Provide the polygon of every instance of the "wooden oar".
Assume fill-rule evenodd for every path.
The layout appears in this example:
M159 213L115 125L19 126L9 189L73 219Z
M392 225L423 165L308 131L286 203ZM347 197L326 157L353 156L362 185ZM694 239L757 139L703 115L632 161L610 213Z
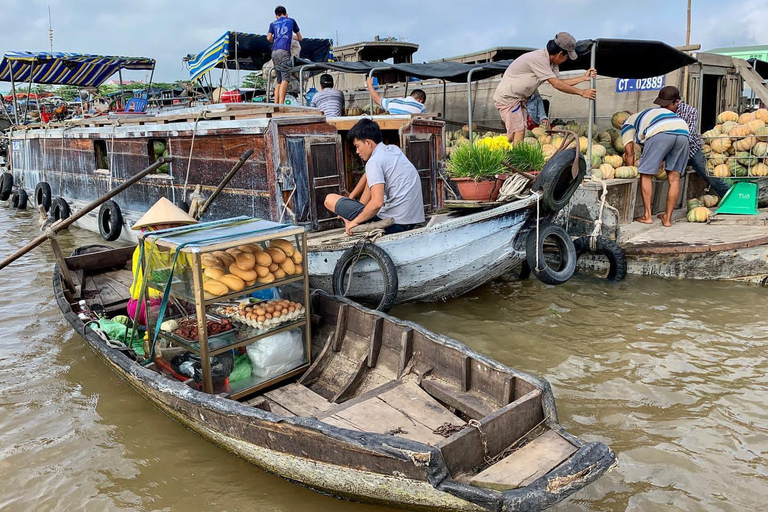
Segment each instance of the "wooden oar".
M17 259L43 243L54 234L66 228L108 200L112 198L128 188L146 176L153 173L158 168L165 163L170 162L173 158L162 157L153 164L108 193L92 202L76 213L66 219L56 222L49 227L47 232L36 238L0 263L0 270L4 268Z
M221 182L211 195L199 209L193 215L196 219L200 219L212 202L229 182L235 174L253 154L255 150L249 149L241 156L239 160L223 179Z

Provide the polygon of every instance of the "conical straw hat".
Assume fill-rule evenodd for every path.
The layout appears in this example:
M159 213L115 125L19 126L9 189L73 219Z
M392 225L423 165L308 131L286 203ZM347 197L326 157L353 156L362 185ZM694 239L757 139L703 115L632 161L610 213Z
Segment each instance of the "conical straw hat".
M166 198L162 197L131 227L135 230L159 224L175 224L184 225L197 223L198 221L178 207Z

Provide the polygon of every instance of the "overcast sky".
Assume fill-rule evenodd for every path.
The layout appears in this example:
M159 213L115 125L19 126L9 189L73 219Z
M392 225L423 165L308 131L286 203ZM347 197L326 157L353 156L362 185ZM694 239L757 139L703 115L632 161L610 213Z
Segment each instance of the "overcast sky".
M288 0L285 4L289 14L296 19L305 37L338 38L337 45L372 39L376 35L402 38L421 45L413 59L418 62L507 45L541 47L558 31L568 31L578 39L608 37L662 40L672 45L684 45L686 28L686 0L590 0L486 1L450 0L434 1L390 0L386 2L327 0ZM0 51L16 50L45 51L49 49L48 30L48 5L51 9L55 51L152 57L157 60L156 80L169 82L188 78L188 71L182 67L182 56L199 52L227 30L264 34L273 18L276 3L250 0L173 0L2 0L0 10ZM691 42L701 44L704 50L716 47L768 44L768 0L693 0ZM143 79L142 73L129 72L125 78Z

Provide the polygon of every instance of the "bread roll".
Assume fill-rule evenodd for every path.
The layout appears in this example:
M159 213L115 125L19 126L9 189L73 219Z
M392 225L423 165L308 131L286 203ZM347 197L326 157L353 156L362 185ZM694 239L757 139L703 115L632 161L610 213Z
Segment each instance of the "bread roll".
M295 267L295 274L298 275L303 273L303 266L300 264L296 264Z
M256 263L256 259L254 255L250 253L245 252L241 252L236 255L236 265L242 270L252 270Z
M204 267L215 267L224 268L225 266L224 262L216 256L212 254L203 254L201 257L201 262Z
M272 263L268 268L269 271L274 273L275 271L279 269L279 265L276 263Z
M235 292L243 290L245 286L244 280L237 276L232 274L228 274L221 277L219 281L225 284L231 291Z
M247 244L252 248L252 252L255 254L257 252L262 252L265 250L264 249L260 244L256 243Z
M222 268L218 267L207 267L204 271L204 275L212 279L218 279L225 275L226 271Z
M254 270L258 276L259 277L263 277L267 276L270 272L270 268L264 267L260 265L255 265Z
M219 296L229 293L229 289L227 285L220 281L213 279L205 281L203 285L204 291L211 293L212 295Z
M255 250L251 245L245 244L247 245L241 245L236 248L244 252L250 253L254 253L256 251Z
M269 267L272 263L272 259L270 255L264 251L255 253L256 263L265 267Z
M270 247L280 248L286 255L287 257L291 257L295 250L291 243L289 241L282 239L275 239L270 241Z
M295 266L294 262L290 259L288 257L280 266L280 268L288 275L292 275L296 273L295 270Z
M303 262L303 257L302 253L299 250L295 250L294 253L291 258L294 263L298 264Z
M283 269L279 268L274 272L275 279L281 279L285 278L287 274L286 273Z
M285 252L278 248L274 247L270 247L264 252L268 253L274 263L280 264L284 262L287 257Z
M225 251L225 252L233 256L235 256L237 253L242 252L239 248L230 248Z
M224 264L223 269L235 262L235 258L230 254L223 251L216 251L212 253L212 254L220 259Z
M266 275L268 276L258 278L257 281L258 282L263 284L267 284L271 283L275 281L275 276L271 273L270 273Z
M258 277L257 273L253 270L244 270L240 268L235 264L231 264L229 268L230 272L234 275L245 281L249 281L254 280Z
M253 281L245 281L245 286L247 287L251 287L255 285L257 281L255 280L251 280Z

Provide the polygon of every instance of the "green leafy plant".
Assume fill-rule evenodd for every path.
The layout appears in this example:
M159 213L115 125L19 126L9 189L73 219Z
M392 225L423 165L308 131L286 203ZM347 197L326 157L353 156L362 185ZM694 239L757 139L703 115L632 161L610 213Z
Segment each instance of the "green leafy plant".
M504 173L506 169L503 164L506 155L505 151L495 150L485 145L474 143L476 144L465 144L453 148L451 154L450 159L447 164L447 168L451 176L457 178L471 178L475 180L489 179L495 177L495 175Z
M510 148L505 153L505 162L518 170L526 172L535 171L540 171L543 167L545 163L545 158L540 145L521 142L516 144L512 144Z

